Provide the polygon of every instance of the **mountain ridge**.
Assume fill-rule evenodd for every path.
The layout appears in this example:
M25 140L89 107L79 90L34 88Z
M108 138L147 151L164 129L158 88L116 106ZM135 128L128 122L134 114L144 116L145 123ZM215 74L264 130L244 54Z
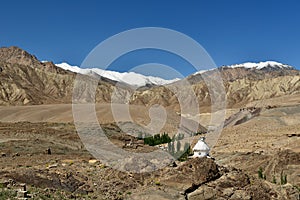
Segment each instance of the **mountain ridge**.
M121 72L105 70L97 68L81 68L77 66L73 66L65 62L60 63L55 65L65 70L68 70L72 72L84 74L88 74L95 73L103 77L119 82L123 82L129 85L135 85L139 87L146 86L147 84L152 85L164 85L173 83L182 79L177 78L168 80L158 77L148 76L140 74L133 72ZM224 65L219 67L215 69L201 70L193 74L187 76L187 77L200 74L206 73L214 70L233 69L239 68L252 70L273 71L289 70L293 70L298 71L295 67L289 65L274 61L265 61L257 63L251 62L240 63L242 64Z
M76 73L64 70L58 67L51 62L40 62L36 57L17 47L11 47L7 48L0 48L0 105L36 105L47 104L68 103L72 103L73 87L77 75ZM97 96L98 94L97 102L110 102L110 94L113 90L115 82L105 79L101 79L99 82L99 86L97 90ZM78 94L82 95L91 92L91 89L82 87L78 89ZM131 88L127 88L125 89L120 89L120 93L125 92ZM85 76L82 78L90 78L92 77Z
M92 76L77 74L77 73L62 69L51 62L40 62L36 57L17 47L11 47L7 48L0 48L0 105L29 105L42 104L65 103L72 103L73 89L74 81L78 75L86 79L94 78ZM300 89L300 71L290 67L276 67L272 70L267 70L263 67L258 68L234 67L223 67L216 69L209 70L209 75L214 76L216 72L221 75L227 95L227 107L237 107L242 106L252 101L299 93ZM190 84L201 106L210 106L211 99L205 82L203 81L202 74L193 74L184 79L173 82L166 85L153 85L142 87L138 89L127 84L118 84L118 94L120 99L124 103L149 106L156 104L172 107L176 111L180 111L180 105L174 93L167 88L174 87L182 81L187 80ZM115 90L118 82L102 77L99 81L96 91L96 99L92 100L92 90L83 85L78 90L78 95L84 96L87 101L92 101L98 103L110 103L112 94ZM189 97L184 98L184 103L188 105L190 100ZM185 87L180 90L185 90Z
M113 71L100 69L98 68L81 68L77 66L72 66L65 62L58 64L55 65L65 70L67 70L78 73L85 74L95 73L103 77L105 77L112 80L125 83L129 85L140 87L148 85L163 85L172 83L179 80L181 80L177 78L168 80L158 77L150 76L143 75L135 72L122 72L124 73Z
M256 63L254 62L247 62L239 64L227 65L221 66L224 67L235 68L242 67L252 69L263 69L267 68L280 69L295 69L294 67L289 65L285 64L275 61L263 61L261 62Z

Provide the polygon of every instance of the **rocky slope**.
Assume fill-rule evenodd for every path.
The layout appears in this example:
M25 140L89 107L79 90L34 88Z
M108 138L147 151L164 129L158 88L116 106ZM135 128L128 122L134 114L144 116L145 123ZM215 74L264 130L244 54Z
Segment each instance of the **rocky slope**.
M68 103L72 103L72 95L74 83L76 75L75 73L67 71L57 67L51 62L40 62L36 57L17 47L11 47L9 48L0 48L0 105L16 105L39 104ZM102 78L98 84L97 97L97 102L106 102L110 101L110 94L113 90L115 82L107 79ZM78 94L81 95L88 92L86 91L90 88L79 88ZM120 92L124 91L120 88ZM126 94L126 89L124 89L124 90Z
M261 69L240 67L234 68L226 67L222 67L218 69L223 80L227 98L227 107L241 107L252 101L261 100L287 95L298 94L300 90L300 72L293 68L263 68ZM172 92L165 87L156 87L145 91L139 91L135 93L135 98L131 99L134 104L142 104L151 105L155 104L170 105L177 105L178 109L178 103ZM216 70L195 74L188 77L186 79L191 85L196 95L201 106L206 107L210 105L211 101L209 92L207 86L202 77L203 74L210 73L211 78L216 75ZM179 82L168 85L170 87L172 87ZM180 90L184 91L187 89L183 88ZM185 100L188 105L188 98Z

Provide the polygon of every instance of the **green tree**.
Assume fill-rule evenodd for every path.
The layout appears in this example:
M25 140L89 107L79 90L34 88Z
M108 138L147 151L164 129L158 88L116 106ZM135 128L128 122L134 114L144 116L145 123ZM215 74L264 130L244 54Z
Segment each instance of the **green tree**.
M171 140L172 140L173 143L176 139L176 137L177 136L173 135Z
M284 175L284 183L287 184L287 175Z
M281 185L287 184L287 175L284 175L282 171L280 176L281 180L280 184L281 182Z
M164 143L168 143L172 141L168 134L164 132L161 137L161 142Z
M171 143L172 142L168 143L168 150L171 154L172 148L171 147Z
M144 138L144 143L150 145L150 146L154 146L155 145L153 136L148 137Z
M175 153L175 149L174 142L171 142L171 154L174 155Z
M177 152L179 152L181 148L181 144L179 140L178 140L176 144L176 148Z
M189 149L190 151L190 144L186 142L184 145L184 150L186 153ZM189 151L188 153L190 153Z
M258 171L258 178L263 179L263 169L260 167Z
M178 159L180 161L186 161L188 159L188 155L189 157L192 153L190 146L190 145L189 143L185 143L184 146L184 151L179 152L182 154Z

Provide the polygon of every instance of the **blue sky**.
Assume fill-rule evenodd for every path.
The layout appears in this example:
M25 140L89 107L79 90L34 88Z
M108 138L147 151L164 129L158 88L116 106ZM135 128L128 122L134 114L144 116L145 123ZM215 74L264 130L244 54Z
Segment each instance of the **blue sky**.
M102 0L72 1L45 0L41 1L34 0L20 1L12 0L1 2L0 23L0 46L18 46L37 56L41 60L50 60L56 63L66 61L74 65L79 65L93 48L102 41L115 34L129 29L141 27L166 27L184 33L197 41L206 49L218 66L249 61L257 61L274 60L300 68L300 2L296 0L279 1L273 0L230 0L184 1L134 0L106 1ZM121 57L112 64L111 69L121 71L125 71L137 65L154 62L172 66L185 76L196 71L187 62L177 56L163 52L150 50L133 52Z

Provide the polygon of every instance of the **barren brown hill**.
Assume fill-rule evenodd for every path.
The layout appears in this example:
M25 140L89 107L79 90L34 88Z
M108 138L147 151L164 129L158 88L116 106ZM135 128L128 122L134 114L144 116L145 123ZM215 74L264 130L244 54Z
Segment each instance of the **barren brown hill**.
M259 100L263 100L288 95L299 94L300 88L300 72L295 69L261 69L233 68L221 67L219 71L222 77L227 96L227 108L244 107L247 103ZM154 104L171 105L178 109L179 108L177 100L169 89L163 86L152 88L146 91L139 91L135 93L135 97L131 102L135 104L141 104L152 105ZM200 107L204 107L210 106L211 102L210 95L206 84L200 74L188 76L186 79L191 85L199 101ZM215 76L214 70L209 72L211 76ZM168 85L171 87L177 83ZM182 88L183 92L187 88ZM188 97L185 101L189 101Z
M8 48L0 48L0 105L30 105L62 103L72 103L72 95L74 83L76 76L76 74L57 67L51 62L41 63L43 62L38 61L36 57L31 55L25 51L16 47L12 47ZM110 101L110 93L113 91L114 85L113 81L102 78L101 79L98 84L97 97L97 102L106 102ZM87 92L90 88L79 88L79 94ZM121 92L124 90L120 88ZM125 93L126 93L126 89L124 89ZM85 78L90 78L86 76Z

